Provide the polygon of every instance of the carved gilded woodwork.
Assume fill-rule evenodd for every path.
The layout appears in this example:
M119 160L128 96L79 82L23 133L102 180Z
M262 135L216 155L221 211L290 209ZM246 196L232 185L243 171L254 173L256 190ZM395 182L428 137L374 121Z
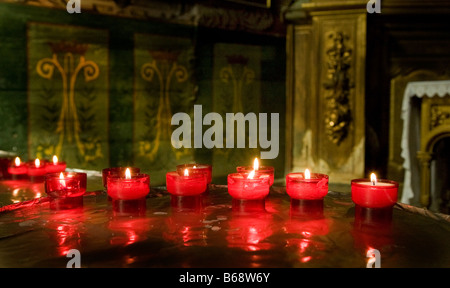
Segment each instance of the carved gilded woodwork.
M365 140L364 98L365 94L365 50L366 16L360 10L351 11L328 10L330 11L310 11L312 23L304 24L296 24L288 37L288 61L293 61L292 67L288 73L287 83L293 87L287 90L293 95L288 95L288 117L293 119L292 130L292 165L289 170L301 171L307 168L329 174L332 182L337 183L348 183L351 179L364 176Z
M446 125L450 125L450 105L437 105L435 104L430 107L430 129L433 129L439 127L437 126Z
M148 20L159 19L179 24L227 30L237 30L251 32L263 32L276 35L284 35L284 28L276 12L272 9L267 9L267 5L251 5L245 1L241 1L240 5L225 5L228 3L221 3L224 5L211 5L207 3L186 3L186 1L158 1L134 0L127 4L123 4L113 0L81 0L81 13L87 12L98 13L104 15L123 17ZM46 7L55 9L66 10L67 6L67 1L52 0L4 0L7 2L24 4L28 5Z
M324 84L326 105L325 117L326 133L331 142L338 145L347 137L352 119L351 109L349 104L350 90L353 86L349 73L352 65L352 50L347 47L348 36L340 31L329 33L329 42L331 42L331 47L327 49L326 53L327 57L326 61L327 67L327 78Z

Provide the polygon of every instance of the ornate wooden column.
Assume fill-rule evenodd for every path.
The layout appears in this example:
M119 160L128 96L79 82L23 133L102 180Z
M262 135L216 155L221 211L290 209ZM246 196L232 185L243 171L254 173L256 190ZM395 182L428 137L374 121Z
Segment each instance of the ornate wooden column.
M365 85L366 29L366 1L340 1L326 2L313 0L307 3L298 0L290 6L285 15L289 23L287 39L287 91L288 123L292 123L291 136L287 159L291 159L289 171L301 171L308 167L312 171L330 174L330 183L339 183L350 184L351 179L364 177L365 161L365 117L364 113Z

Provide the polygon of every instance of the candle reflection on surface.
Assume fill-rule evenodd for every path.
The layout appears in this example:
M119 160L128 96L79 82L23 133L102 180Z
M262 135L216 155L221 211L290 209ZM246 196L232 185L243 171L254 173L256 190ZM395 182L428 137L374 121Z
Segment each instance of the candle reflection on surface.
M10 192L12 193L8 194L4 193L3 195L9 195L7 202L13 203L17 203L26 201L42 197L42 196L45 191L43 183L34 183L26 181L14 180L4 180L6 181L1 181L0 186L0 191Z
M207 228L203 224L206 216L203 211L203 195L183 196L171 195L170 209L171 215L165 219L166 230L165 228L162 233L164 239L185 246L207 246Z
M111 232L111 237L109 241L111 245L127 246L137 242L147 240L149 232L153 226L153 220L150 218L139 217L139 218L115 217L108 222L108 228Z
M245 201L233 200L232 205L232 211L231 218L228 222L227 234L226 238L228 247L235 247L240 248L246 251L257 251L270 249L274 244L265 240L272 235L275 229L273 226L273 216L265 210L264 201L259 200L249 201Z
M394 243L392 236L393 224L393 212L392 208L378 208L374 209L370 208L366 208L355 205L354 210L354 221L352 233L355 248L362 252L374 248L374 249L388 251Z
M273 228L270 226L271 218L270 214L265 216L256 218L250 217L245 217L232 218L229 222L229 227L228 234L226 238L228 247L235 247L240 248L246 251L257 251L270 249L273 244L268 241L265 243L265 239L269 237L273 234Z
M299 262L303 264L310 263L323 258L326 257L327 243L321 239L330 233L331 220L324 217L323 210L323 200L301 200L291 199L290 210L290 219L288 219L283 227L283 231L289 236L286 240L286 247L294 249Z
M68 211L63 211L65 212L51 214L48 222L45 226L48 230L48 235L56 245L56 251L58 256L66 256L69 250L74 249L82 250L81 248L83 240L86 232L83 223L86 220L83 213L81 208Z
M188 247L191 246L207 246L207 233L209 229L202 224L205 219L205 215L201 213L189 211L179 211L173 210L170 216L166 218L165 222L166 228L162 231L162 235L165 240Z

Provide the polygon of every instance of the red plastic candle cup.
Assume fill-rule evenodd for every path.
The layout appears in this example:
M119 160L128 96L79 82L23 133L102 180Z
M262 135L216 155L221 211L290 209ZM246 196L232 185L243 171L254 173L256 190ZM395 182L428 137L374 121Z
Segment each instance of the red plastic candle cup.
M28 164L26 163L21 162L19 157L16 157L14 161L12 162L8 168L8 172L11 176L12 181L13 180L20 180L27 179L28 177Z
M270 185L271 186L273 185L274 181L274 167L270 166L261 166L256 170L251 166L237 166L236 169L238 173L242 173L247 174L254 170L255 170L255 174L265 174L269 175Z
M147 174L131 174L130 169L127 169L125 175L109 175L107 178L107 193L111 198L114 212L124 213L125 212L129 213L134 212L142 212L145 207L145 200L147 195L150 191L150 176ZM140 204L144 203L144 207Z
M234 199L247 200L258 200L263 199L269 194L270 186L270 176L267 174L255 174L251 177L252 173L233 173L228 175L227 179L228 187L228 192Z
M38 159L35 160L28 163L28 171L27 173L29 178L31 182L44 182L45 180L45 175L47 174L46 163L45 161L41 161Z
M87 173L65 172L61 172L59 173L50 173L45 176L45 190L50 199L50 209L55 210L63 210L79 208L83 206L83 196L86 192L87 177Z
M382 179L376 180L378 179L369 179L353 179L351 182L351 193L352 201L357 205L367 208L383 208L390 207L394 206L397 201L398 197L398 188L399 184L394 181Z
M47 161L46 166L47 173L56 173L63 172L66 170L67 166L66 162L59 161L57 156L55 155L50 163L50 161Z
M207 176L203 173L199 173L189 174L189 170L185 169L185 174L181 175L176 171L171 171L166 174L166 187L168 192L173 195L180 196L190 196L199 195L205 192L207 188Z
M110 176L120 176L125 177L125 173L127 168L131 170L130 171L131 175L140 174L140 168L136 167L113 167L109 168L106 168L102 170L102 182L105 189L107 189L107 177Z
M188 169L189 175L195 174L198 173L202 173L206 174L207 180L207 184L209 185L212 181L212 166L207 164L183 164L181 165L177 165L177 171L180 175L184 175L185 168L186 169Z
M309 173L309 176L306 170L305 173L301 172L297 173L289 173L286 177L286 191L289 196L293 199L304 200L318 200L322 199L327 195L328 191L328 181L329 177L325 174L315 173Z

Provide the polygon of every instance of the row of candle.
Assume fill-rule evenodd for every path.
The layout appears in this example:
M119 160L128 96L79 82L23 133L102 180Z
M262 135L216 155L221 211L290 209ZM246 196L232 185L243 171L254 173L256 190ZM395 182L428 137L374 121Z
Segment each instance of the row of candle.
M59 161L57 155L53 156L52 161L39 159L37 158L34 160L26 162L21 161L20 157L16 157L12 160L6 157L3 162L6 169L1 170L5 170L2 174L2 178L7 179L9 178L13 180L22 180L27 179L33 182L44 182L46 174L63 172L67 169L67 165L64 161Z
M236 167L237 172L229 174L227 178L228 190L233 199L246 200L263 200L268 196L270 189L274 182L274 168L270 166L260 166L257 158L252 166L240 166ZM178 165L176 171L171 171L166 174L166 188L169 193L176 196L192 196L204 193L211 182L212 166L204 164L187 164ZM355 179L351 181L352 201L361 207L374 208L381 208L393 206L397 202L398 183L387 180L377 180L374 173L370 181L365 179ZM300 172L286 174L286 192L292 199L301 200L321 200L328 194L328 175L319 173L310 173L307 168L304 173ZM126 200L124 196L120 197L115 191L119 183L127 183L128 187L133 187L133 182L139 183L139 168L128 168L132 170L123 170L126 168L108 168L103 170L103 182L111 198ZM127 197L131 199L143 198L149 189L141 190L138 183L135 188L130 188L126 191ZM124 178L120 176L123 171L134 171L135 176L129 176Z
M8 167L8 172L12 175L26 174L30 177L45 176L45 188L47 193L52 199L57 198L61 199L59 205L71 207L80 201L81 197L86 191L86 173L64 172L67 165L63 162L58 162L56 155L51 165L46 161L39 163L37 158L34 163L21 163L19 157L15 159L14 164ZM268 196L270 188L274 182L274 168L270 166L259 166L259 162L256 158L252 166L238 166L235 173L229 174L227 178L228 190L233 199L246 200L263 200ZM138 167L116 167L103 169L102 174L103 184L109 196L114 202L143 200L150 191L150 175L141 173ZM178 196L190 196L202 194L207 190L212 181L212 166L204 164L185 164L177 166L175 171L171 171L166 174L166 188L170 194ZM397 200L398 183L387 180L377 180L373 173L370 180L362 179L351 180L351 190L353 202L361 207L374 208L380 208L393 206ZM304 171L286 174L286 192L292 199L301 200L321 200L328 194L328 175L319 173L310 173L308 169Z

